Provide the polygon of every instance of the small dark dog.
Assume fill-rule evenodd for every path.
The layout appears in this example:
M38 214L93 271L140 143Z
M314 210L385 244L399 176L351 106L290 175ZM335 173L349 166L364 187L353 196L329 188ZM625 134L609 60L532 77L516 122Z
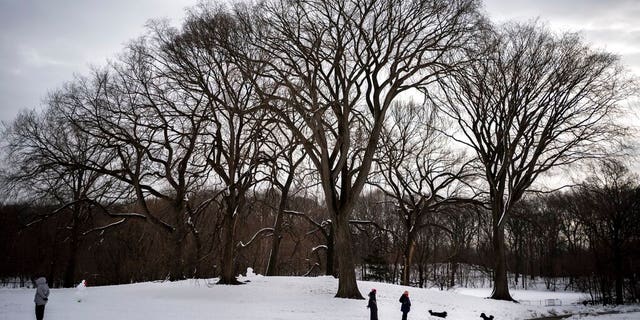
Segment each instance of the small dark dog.
M432 310L428 310L429 314L432 316L436 317L445 318L447 317L447 313L446 311L442 312L433 312Z
M494 316L493 315L487 316L486 317L485 313L481 313L480 317L484 320L493 320L494 318Z

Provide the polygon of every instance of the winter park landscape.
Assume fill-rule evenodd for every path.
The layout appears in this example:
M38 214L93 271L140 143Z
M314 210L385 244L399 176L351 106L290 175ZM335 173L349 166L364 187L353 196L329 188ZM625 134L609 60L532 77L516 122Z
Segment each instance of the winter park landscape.
M270 320L429 319L477 320L640 319L640 88L639 1L563 0L182 0L94 1L0 0L0 320L54 319L263 319Z
M359 300L337 299L333 298L338 282L332 277L265 277L253 274L250 269L247 276L240 277L246 284L238 286L218 286L213 279L194 279L175 282L152 282L114 286L88 287L84 299L78 303L75 288L52 290L47 319L98 319L155 319L159 320L190 319L229 319L248 320L255 319L290 320L313 319L336 320L367 319L366 301ZM363 291L377 288L380 319L400 319L398 298L405 289L409 290L413 305L409 319L439 319L428 315L428 310L448 310L447 320L480 319L480 313L492 315L497 319L534 319L554 315L577 314L567 319L586 319L631 320L640 318L640 307L604 307L584 306L578 303L584 299L584 295L580 293L550 292L533 290L513 291L514 298L524 301L518 304L484 299L490 293L490 289L467 289L461 288L450 291L406 287L374 282L360 281L359 285ZM0 289L0 319L26 320L31 318L33 289ZM557 299L562 301L563 306L544 306L543 299Z

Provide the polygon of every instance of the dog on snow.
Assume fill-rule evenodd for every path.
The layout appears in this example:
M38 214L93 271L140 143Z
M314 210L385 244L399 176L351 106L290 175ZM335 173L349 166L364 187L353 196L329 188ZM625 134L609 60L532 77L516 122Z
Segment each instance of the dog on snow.
M433 312L432 310L428 310L429 314L432 316L436 317L445 318L447 317L447 313L446 311L442 312Z

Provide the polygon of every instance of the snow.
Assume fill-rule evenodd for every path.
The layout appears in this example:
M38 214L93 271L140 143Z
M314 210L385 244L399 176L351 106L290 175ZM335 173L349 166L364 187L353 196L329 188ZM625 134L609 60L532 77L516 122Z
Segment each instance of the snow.
M588 299L588 295L583 293L577 292L551 291L535 290L510 290L511 296L522 304L541 304L539 303L549 299L560 300L563 305L575 304ZM491 292L491 288L457 288L453 291L460 294L478 297L488 297Z
M75 291L76 300L77 302L81 302L86 299L86 282L87 281L83 280L76 286L76 293Z
M50 320L66 319L70 320L91 319L99 320L124 319L138 320L147 319L161 320L188 319L196 320L213 319L228 319L247 320L252 319L291 320L315 319L330 320L368 319L367 300L338 299L334 298L338 282L332 277L262 277L250 269L239 280L247 283L237 286L214 285L216 279L201 279L172 282L149 282L126 285L93 287L89 285L83 291L85 298L78 304L75 293L76 289L52 289L45 312L45 319ZM448 319L479 319L481 311L498 319L528 319L553 314L582 313L587 315L575 316L569 319L594 319L603 320L640 319L640 306L634 306L609 309L571 304L571 302L580 300L581 294L567 293L513 291L513 296L529 300L562 299L563 306L547 307L540 305L489 300L484 298L490 289L459 289L448 291L440 291L436 289L422 289L375 282L359 281L359 287L364 297L372 288L376 288L380 319L392 319L401 317L398 299L405 290L409 291L412 304L408 319L440 319L429 316L427 310L448 312ZM34 289L16 289L0 288L0 320L25 320L34 318L33 296ZM626 312L622 314L597 315L601 312Z
M592 319L601 320L636 320L640 319L640 313L638 312L632 312L634 313L622 314L601 315L587 316L576 316L568 318L566 319L569 320L575 319L588 320Z

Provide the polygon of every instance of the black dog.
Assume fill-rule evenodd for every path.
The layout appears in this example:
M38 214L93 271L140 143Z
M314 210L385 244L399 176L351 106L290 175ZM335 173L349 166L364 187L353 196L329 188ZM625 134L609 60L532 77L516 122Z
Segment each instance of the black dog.
M429 314L432 316L443 318L445 318L447 317L447 313L446 311L442 312L432 312L432 310L428 310Z
M494 316L493 315L487 316L486 317L485 313L481 313L480 317L484 320L493 320L494 318Z

